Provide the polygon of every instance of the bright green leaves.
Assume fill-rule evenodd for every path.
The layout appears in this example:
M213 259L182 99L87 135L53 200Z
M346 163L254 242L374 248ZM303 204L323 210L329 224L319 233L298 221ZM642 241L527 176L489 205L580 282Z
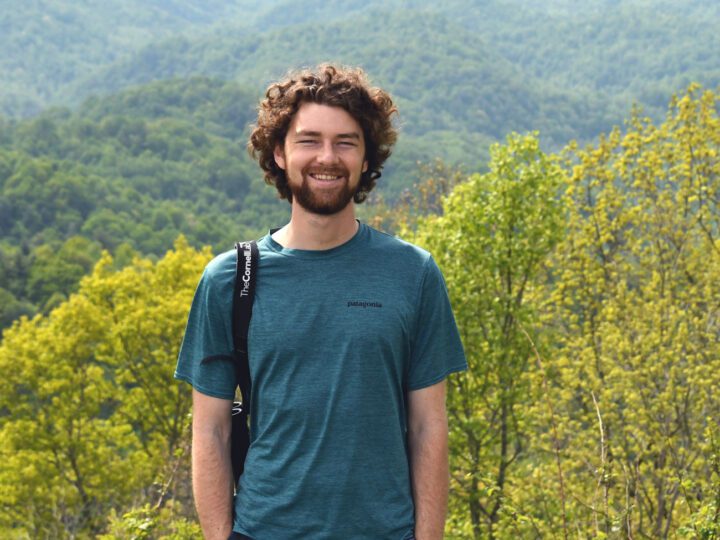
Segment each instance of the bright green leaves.
M82 280L80 290L48 316L22 321L6 331L0 351L0 368L5 375L0 381L0 459L5 465L0 471L0 530L23 531L31 537L88 537L102 531L110 508L128 508L139 498L157 499L160 495L151 488L154 482L166 483L173 475L188 426L189 391L171 378L188 307L199 273L210 256L208 251L196 252L181 238L172 251L156 264L140 259L119 272L112 271L112 259L104 254L93 273Z
M562 457L570 478L570 518L576 528L607 536L630 534L660 538L677 528L696 507L696 499L709 488L708 461L701 443L710 418L720 419L720 407L711 392L720 382L717 315L720 304L720 257L717 249L718 217L717 202L720 140L716 96L691 87L688 94L672 103L666 122L659 127L636 116L632 118L624 135L617 130L585 150L569 149L568 168L572 170L566 195L568 212L565 236L554 252L545 321L547 332L554 335L552 398L559 410ZM536 461L536 467L551 475L555 463ZM526 503L538 504L542 495Z
M492 534L500 520L511 469L525 443L525 415L521 406L528 393L526 373L531 357L531 346L523 330L532 331L537 309L534 289L545 259L560 237L562 210L558 195L563 173L559 165L541 152L536 136L511 135L505 146L495 145L491 148L490 173L474 175L454 189L444 202L444 215L420 220L416 239L434 254L444 273L465 347L470 369L468 373L454 378L449 386L448 407L450 418L455 515L464 507L470 510L470 527L451 521L450 527L457 535L471 532L474 537Z
M717 438L720 404L714 396L720 385L720 182L720 121L717 95L694 86L672 102L666 121L658 126L634 114L623 133L617 129L583 150L571 144L559 158L542 154L534 137L511 136L505 145L492 147L489 173L468 178L444 200L443 213L420 220L416 238L435 255L444 272L470 365L470 372L451 379L448 394L453 482L448 533L454 537L593 537L600 538L685 536L711 539L718 529Z

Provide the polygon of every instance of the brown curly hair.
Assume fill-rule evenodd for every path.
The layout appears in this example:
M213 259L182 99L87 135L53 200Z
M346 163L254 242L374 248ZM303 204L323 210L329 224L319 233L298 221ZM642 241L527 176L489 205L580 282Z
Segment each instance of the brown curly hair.
M260 103L257 120L248 143L248 149L253 158L258 159L260 166L265 171L265 181L277 188L280 197L292 202L292 194L284 171L275 163L274 152L277 145L283 145L290 122L302 103L310 102L343 108L358 122L363 131L368 169L362 174L354 201L361 204L380 178L383 164L390 155L392 147L397 139L397 132L392 123L392 116L398 112L388 93L377 87L371 87L363 70L359 68L337 67L324 63L314 70L304 70L290 74L285 80L273 84L268 87L264 100Z

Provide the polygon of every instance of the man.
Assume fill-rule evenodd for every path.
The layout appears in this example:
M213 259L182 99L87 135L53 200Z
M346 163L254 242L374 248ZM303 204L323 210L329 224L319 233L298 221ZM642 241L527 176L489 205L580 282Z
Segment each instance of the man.
M224 253L208 264L195 295L175 375L193 385L193 487L200 522L207 539L298 540L434 540L442 538L448 495L447 430L444 380L449 373L467 368L442 276L429 253L356 221L353 202L362 203L375 183L397 137L391 121L396 109L387 93L369 86L362 71L324 65L269 86L248 146L265 172L265 177L291 205L290 223L258 240L260 257L252 320L248 336L252 391L251 408L251 443L234 499L229 450L230 410L235 391L232 361L231 303L235 272L235 251ZM212 357L228 361L201 362Z

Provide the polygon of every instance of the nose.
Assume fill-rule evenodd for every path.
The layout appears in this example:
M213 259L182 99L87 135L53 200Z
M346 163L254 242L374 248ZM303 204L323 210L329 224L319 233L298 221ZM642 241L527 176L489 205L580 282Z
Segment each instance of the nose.
M332 141L325 141L322 146L319 154L317 159L319 163L328 165L337 163L338 159L336 150Z

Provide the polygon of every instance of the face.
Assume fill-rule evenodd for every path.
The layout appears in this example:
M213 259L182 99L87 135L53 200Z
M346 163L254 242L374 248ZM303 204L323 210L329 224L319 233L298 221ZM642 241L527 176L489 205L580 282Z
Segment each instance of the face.
M274 154L277 165L285 171L293 198L293 203L312 213L324 215L336 214L348 206L357 190L361 175L369 167L365 158L365 147L362 129L356 120L342 108L314 103L303 103L290 123L284 145L276 147Z

